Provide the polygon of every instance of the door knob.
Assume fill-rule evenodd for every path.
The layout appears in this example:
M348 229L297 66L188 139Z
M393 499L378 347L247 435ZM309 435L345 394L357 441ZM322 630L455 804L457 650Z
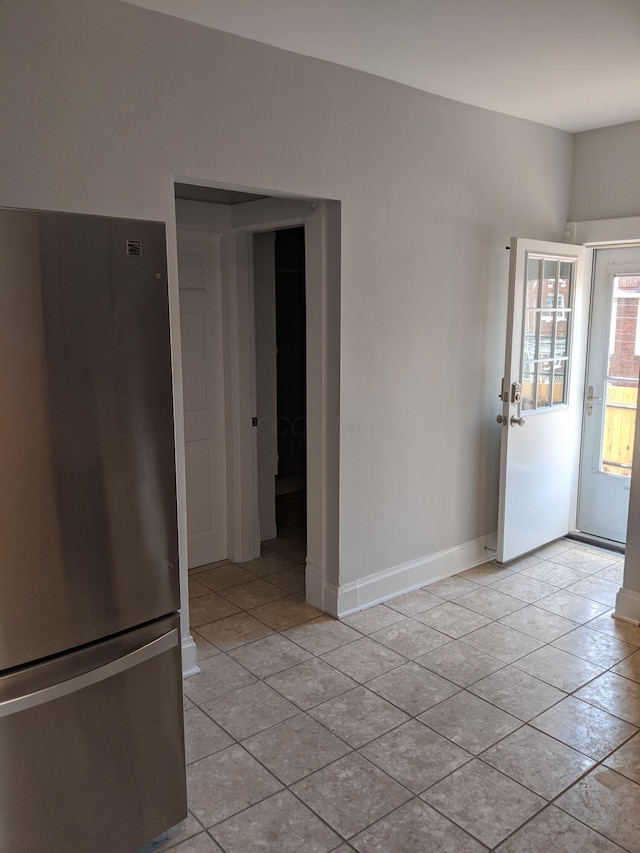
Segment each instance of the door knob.
M512 426L514 426L518 425L522 427L525 425L525 419L522 417L517 418L515 415L511 415L510 422Z
M505 417L501 414L498 414L496 418L496 422L499 424L506 425L507 422Z

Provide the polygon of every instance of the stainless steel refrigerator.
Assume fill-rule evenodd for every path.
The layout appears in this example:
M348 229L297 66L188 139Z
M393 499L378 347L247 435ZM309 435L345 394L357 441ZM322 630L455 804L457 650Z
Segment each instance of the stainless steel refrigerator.
M164 224L159 223L0 208L0 852L5 853L128 853L186 817L183 718L181 682L173 405Z

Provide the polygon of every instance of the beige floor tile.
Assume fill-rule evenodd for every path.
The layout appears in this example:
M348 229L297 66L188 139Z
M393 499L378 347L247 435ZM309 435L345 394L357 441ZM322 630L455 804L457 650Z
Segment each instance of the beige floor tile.
M344 838L351 837L411 798L411 793L358 754L351 754L305 778L291 787L294 793Z
M197 658L198 664L207 658L220 653L221 650L207 640L201 635L196 630L192 629L192 636L197 648Z
M556 587L548 583L521 574L517 574L511 577L499 580L491 585L491 589L499 591L530 604L538 600L555 591Z
M185 680L183 686L184 692L190 700L199 705L238 688L257 681L255 677L225 654L220 654L209 658L199 663L200 673L192 676Z
M164 853L167 849L176 850L178 845L182 842L188 840L202 834L203 827L189 811L187 818L169 830L136 850L135 853Z
M401 655L409 659L414 659L448 642L450 638L439 632L410 618L405 619L370 635L372 639L386 646Z
M460 688L458 686L414 662L410 662L368 682L367 687L403 710L412 716L416 716L426 710L458 692Z
M606 667L612 667L623 659L634 653L635 647L630 644L611 636L605 635L586 626L580 626L573 631L554 641L552 645L591 662Z
M640 833L638 829L638 814L640 814L640 785L633 781L607 768L598 767L561 796L556 802L557 806L582 821L595 830L632 853L640 853Z
M410 616L421 613L442 603L442 600L430 591L419 589L415 591L401 595L386 602L387 606L405 615Z
M640 725L640 684L608 671L575 693L577 697L606 711L634 725Z
M229 655L252 673L260 678L265 678L311 658L311 654L303 649L281 634L273 634L262 639L241 646L230 651Z
M555 687L568 693L572 692L602 673L606 667L596 665L574 655L552 646L545 646L514 662L513 666Z
M184 713L186 760L188 764L214 753L225 747L232 745L233 741L231 737L218 726L210 717L197 707L194 707Z
M537 606L577 623L584 623L602 614L607 610L607 606L567 591L568 590L560 590L537 602Z
M423 624L428 625L452 638L457 639L491 622L488 618L450 601L448 601L421 614L417 614L414 618Z
M543 559L539 556L534 554L530 554L514 559L503 567L514 572L521 572L530 567L539 563ZM497 565L501 565L494 561L492 561Z
M193 763L187 769L187 786L189 806L194 815L206 828L228 817L241 811L281 789L282 784L240 746L235 745Z
M191 600L189 608L190 614L190 625L196 628L204 624L239 612L239 608L234 605L213 591L207 594Z
M323 661L318 659L314 659L290 668L266 679L266 683L272 687L303 710L307 710L356 686L356 682Z
M590 549L584 549L577 547L548 558L553 562L589 573L594 573L610 565L616 561L616 558L607 554Z
M362 638L360 633L330 616L324 614L316 618L286 630L283 635L313 654L318 656L354 641Z
M422 801L413 799L376 823L352 839L352 845L360 853L425 853L425 839L429 839L429 850L435 853L481 853L486 849L474 839Z
M520 720L464 690L454 696L420 715L419 720L472 754L478 754L494 744L521 726Z
M498 619L524 607L524 602L511 596L507 595L487 586L464 595L457 599L457 603L491 619Z
M637 732L637 728L611 715L604 711L574 697L568 697L531 721L531 725L596 760L601 760Z
M210 593L211 589L198 581L194 578L189 579L189 600L194 599Z
M462 749L416 720L412 720L358 750L361 754L413 793L418 794L453 771L472 758L471 754Z
M493 623L468 634L461 638L461 642L502 661L504 663L510 663L530 653L543 645L543 643L528 635L500 623Z
M603 761L606 766L631 779L640 784L640 734L637 734Z
M595 577L600 577L613 583L619 587L623 585L624 573L624 562L621 561L598 571Z
M272 634L272 629L243 611L207 624L201 625L198 630L203 637L217 647L224 651L230 650Z
M203 832L171 848L174 853L222 853L221 849L212 839L207 832Z
M454 600L462 595L477 589L478 584L459 575L456 575L431 584L423 588L427 591L445 600Z
M568 591L585 597L611 607L615 605L617 594L619 590L619 584L614 583L598 576L591 575L567 587Z
M299 564L287 556L270 550L265 550L264 554L254 560L241 564L241 567L249 571L255 576L262 577L294 567Z
M531 578L540 581L557 588L563 588L587 577L586 573L576 569L564 566L548 561L544 561L523 570L521 574Z
M547 684L524 672L509 666L472 685L468 690L505 711L522 720L528 721L564 698L566 694L560 690Z
M548 800L553 799L594 766L594 760L529 726L524 726L480 755L482 760L516 781Z
M496 658L479 651L458 641L453 641L416 659L417 663L440 675L461 687L467 687L473 683L502 668L505 664Z
M279 587L289 593L295 594L297 593L304 594L306 586L305 573L305 566L294 566L290 568L283 569L273 574L265 576L265 580Z
M543 559L549 559L552 557L570 550L576 547L575 543L562 539L560 539L539 548L534 551L534 555Z
M600 615L588 622L588 627L601 632L625 641L640 648L640 627L631 624L618 619L612 618L613 611L607 610L604 614Z
M308 714L355 749L359 747L407 721L409 717L398 708L364 687L360 686L315 707Z
M404 657L369 637L361 637L359 639L323 655L322 659L353 679L360 682L365 682L406 662Z
M613 668L613 672L620 675L640 683L640 650L618 664Z
M342 618L341 622L366 635L368 635L397 622L404 620L403 614L393 610L385 605L377 605L370 608L355 613L349 616Z
M288 596L252 609L249 613L275 630L282 631L293 626L317 617L321 615L321 611L294 596Z
M322 822L315 814L288 791L278 793L217 825L212 829L212 833L228 853L301 853L326 853L333 850L340 842L339 836Z
M497 848L498 853L624 853L621 848L564 812L553 806L549 806Z
M243 742L243 746L284 783L289 785L334 761L351 751L350 747L315 720L305 714L299 714L251 737Z
M199 571L194 578L200 583L210 588L210 590L217 591L225 589L250 581L254 579L254 575L239 566L232 563L225 563L224 565Z
M458 770L425 792L421 797L487 846L493 847L518 828L545 805L545 801L524 787L476 759Z
M287 595L285 591L263 579L254 579L248 582L220 591L221 595L243 610L247 610L274 601Z
M185 712L190 709L196 707L194 703L184 694L183 695L183 711Z
M489 562L478 566L474 567L458 574L456 577L464 579L480 585L487 585L499 580L510 576L514 573L508 567L500 566L493 562Z
M291 703L267 685L263 683L256 683L236 690L201 706L202 710L234 737L238 740L248 737L298 713L298 709Z
M517 630L545 643L551 642L576 628L578 624L534 605L530 605L500 619L500 623Z

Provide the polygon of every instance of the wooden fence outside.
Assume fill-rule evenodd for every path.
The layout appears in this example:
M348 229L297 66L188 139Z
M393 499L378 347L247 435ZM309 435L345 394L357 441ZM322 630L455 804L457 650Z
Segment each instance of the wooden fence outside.
M632 459L633 455L638 389L633 387L609 386L607 394L603 443L602 470L606 472L627 476L631 476Z

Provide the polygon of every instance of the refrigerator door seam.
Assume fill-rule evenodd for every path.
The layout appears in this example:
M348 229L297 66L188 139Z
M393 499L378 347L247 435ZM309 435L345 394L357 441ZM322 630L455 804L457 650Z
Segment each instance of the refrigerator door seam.
M178 644L178 632L175 628L170 632L121 657L95 669L38 691L16 697L0 703L0 718L9 716L15 713L26 710L70 694L126 671L169 650Z

